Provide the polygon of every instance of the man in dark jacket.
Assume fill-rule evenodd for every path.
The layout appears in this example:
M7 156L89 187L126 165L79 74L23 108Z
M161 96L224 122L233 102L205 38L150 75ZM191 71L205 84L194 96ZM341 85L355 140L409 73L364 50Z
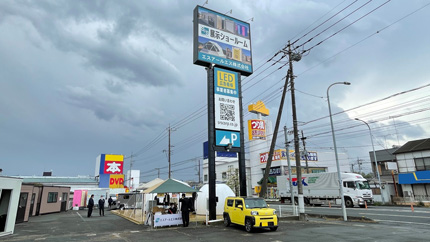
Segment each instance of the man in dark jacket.
M94 195L92 194L89 200L88 205L88 213L87 217L91 217L92 212L94 205L94 201L93 199Z
M178 201L181 203L181 209L183 225L184 227L188 227L189 223L189 218L190 204L189 199L185 197L185 194L182 194L182 198Z
M109 197L108 201L109 209L110 209L113 203L113 201L112 197Z
M99 210L99 214L100 216L104 216L104 207L105 201L103 197L104 196L101 196L98 202Z

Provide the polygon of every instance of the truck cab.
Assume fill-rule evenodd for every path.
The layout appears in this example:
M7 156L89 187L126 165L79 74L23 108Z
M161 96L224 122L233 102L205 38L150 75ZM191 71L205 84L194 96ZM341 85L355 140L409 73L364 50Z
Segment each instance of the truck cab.
M344 186L345 206L348 207L352 207L356 205L360 207L364 207L368 204L373 204L373 195L369 185L368 181L358 174L348 173L343 173L342 176L343 188Z

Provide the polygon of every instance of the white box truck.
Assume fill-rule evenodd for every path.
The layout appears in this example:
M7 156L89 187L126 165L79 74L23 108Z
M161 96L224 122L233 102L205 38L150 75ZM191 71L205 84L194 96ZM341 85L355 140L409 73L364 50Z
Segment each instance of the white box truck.
M341 198L339 195L339 184L337 172L331 172L329 173L317 173L303 174L301 181L303 185L303 192L304 200L306 205L313 205L320 206L324 204L328 205L330 201L333 204L341 204ZM353 173L341 173L345 203L345 207L355 207L353 206L365 207L365 201L369 204L373 204L373 195L368 182L362 175ZM290 186L288 176L277 176L277 185L281 201L291 200ZM296 204L298 195L297 186L297 177L292 176L293 188L293 192Z

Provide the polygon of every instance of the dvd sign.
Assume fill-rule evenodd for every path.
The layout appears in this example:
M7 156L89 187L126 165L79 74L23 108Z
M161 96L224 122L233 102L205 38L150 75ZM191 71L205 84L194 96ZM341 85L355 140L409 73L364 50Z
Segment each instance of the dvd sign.
M123 174L121 175L110 175L109 184L109 188L124 188L124 176Z

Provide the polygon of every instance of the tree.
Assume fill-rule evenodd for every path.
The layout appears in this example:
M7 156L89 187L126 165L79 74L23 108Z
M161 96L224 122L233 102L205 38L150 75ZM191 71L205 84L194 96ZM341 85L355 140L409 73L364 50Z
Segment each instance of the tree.
M239 173L238 169L233 169L235 168L230 167L228 171L228 175L226 184L232 189L236 196L239 196L240 194L239 174Z

